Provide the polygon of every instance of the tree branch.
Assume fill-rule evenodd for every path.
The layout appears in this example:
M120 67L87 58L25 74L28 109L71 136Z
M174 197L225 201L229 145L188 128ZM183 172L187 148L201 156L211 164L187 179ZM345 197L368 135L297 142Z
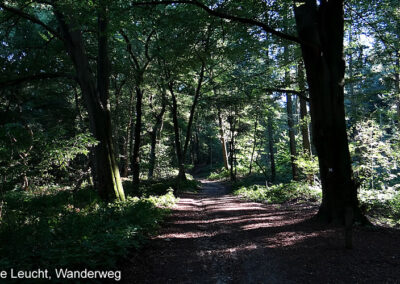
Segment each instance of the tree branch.
M288 89L272 88L265 88L264 91L269 92L274 92L287 93L291 93L296 95L302 98L306 101L309 102L310 100L309 98L305 96L304 92L299 91L295 90Z
M8 6L3 3L0 3L0 8L1 8L9 12L19 16L26 19L31 22L37 24L41 26L46 30L61 40L63 40L62 36L55 30L37 18L23 11L13 7Z
M134 64L134 65L138 71L140 70L140 66L138 60L134 54L133 53L132 48L132 44L131 44L129 39L126 33L121 29L120 28L120 33L124 39L127 45L127 50L130 55L131 58Z
M165 0L158 1L140 2L132 3L132 6L158 5L179 4L188 4L196 6L204 10L209 14L220 18L229 20L249 25L257 26L261 28L266 32L287 40L301 44L309 45L309 43L306 43L299 39L298 37L277 31L272 28L264 23L250 18L245 18L229 14L212 9L202 3L195 0L171 0L173 1Z
M155 56L150 57L148 52L150 40L152 36L155 32L154 28L148 36L146 40L145 47L145 56L147 60L147 64L146 65L150 62L151 62L154 57Z

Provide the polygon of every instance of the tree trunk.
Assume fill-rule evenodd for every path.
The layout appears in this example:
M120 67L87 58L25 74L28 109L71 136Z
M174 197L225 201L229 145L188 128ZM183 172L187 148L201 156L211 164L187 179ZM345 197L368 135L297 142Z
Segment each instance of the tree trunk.
M150 133L151 142L150 155L149 164L148 179L152 179L153 177L155 165L156 156L156 152L157 138L158 131L161 127L166 107L166 102L165 95L163 92L162 97L162 104L160 112L156 117L156 121L152 130Z
M271 182L275 182L276 176L276 168L275 161L274 152L273 123L273 119L272 112L270 111L268 111L267 118L267 125L268 141L268 145L270 161L271 177Z
M191 136L192 126L196 108L201 92L202 83L204 78L205 66L205 61L203 60L196 89L192 105L190 112L188 124L186 132L185 142L183 150L183 159L187 158L186 157L188 147Z
M349 96L351 103L352 109L354 109L354 113L351 117L356 121L357 121L358 115L358 105L356 96L355 96L353 79L353 49L351 48L349 56L349 66L348 70L349 70L348 74L349 80L348 87L349 85ZM348 31L350 36L348 38L350 46L353 42L352 35L352 28L350 24L349 29Z
M293 180L297 180L298 178L297 170L297 166L295 162L297 157L296 148L295 134L293 114L293 107L292 96L289 92L286 95L287 104L286 105L287 113L288 127L289 145L290 157L291 161L292 175ZM288 68L289 62L289 50L287 44L284 47L284 60L286 67L284 76L285 84L288 88L290 84L290 76Z
M220 138L222 149L223 160L225 169L228 170L229 168L228 163L228 159L226 145L225 137L224 132L222 120L221 112L219 108L218 109L218 118L219 126Z
M300 124L302 139L302 144L304 153L311 154L311 146L309 136L308 123L306 120L308 112L307 109L307 105L306 101L302 95L299 99L300 99ZM299 89L304 95L305 93L305 87L304 74L302 62L299 62L298 67L298 75Z
M200 148L199 135L198 130L197 128L194 139L195 145L195 164L199 164L201 159L200 154Z
M114 88L115 88L114 92L115 98L114 116L114 121L115 123L113 128L114 132L114 139L113 139L115 143L115 154L118 162L120 159L120 140L121 136L120 131L120 98L123 86L124 86L125 82L125 80L124 79L118 87L117 80L118 79L115 79L114 84Z
M132 146L133 134L132 136L133 130L132 132L133 120L133 115L134 111L133 106L133 91L131 91L130 96L128 109L129 109L128 113L129 117L128 123L125 132L125 134L123 152L123 157L121 161L122 168L121 172L121 176L126 177L128 176L129 167L129 163L131 155L130 156Z
M234 164L235 160L235 118L233 113L232 110L228 120L230 128L230 135L229 150L230 156L229 154L230 170L230 180L232 181L236 181L236 173L234 172L235 166Z
M133 148L131 165L132 167L132 173L133 177L132 179L134 186L138 186L140 181L140 149L141 139L142 117L142 105L143 93L140 87L136 86L135 88L136 94L136 119L134 135L134 144Z
M180 135L179 131L177 103L175 94L173 90L173 83L169 83L168 85L172 98L172 106L171 111L173 120L174 132L175 146L177 157L179 173L178 174L178 180L183 181L187 180L186 179L185 170L180 139Z
M250 163L249 167L249 171L248 175L250 175L252 172L252 167L254 155L257 143L257 132L258 120L258 116L256 115L254 126L253 144L251 155Z
M299 99L300 99L300 126L302 138L303 153L305 153L310 159L312 154L311 149L311 145L309 135L308 121L307 118L308 113L307 108L307 104L305 99L302 95ZM302 62L299 62L298 67L298 76L299 88L303 95L305 95L305 89L304 72ZM314 175L312 174L307 174L306 178L308 183L312 185L314 182Z
M78 92L77 88L75 86L73 87L74 93L75 107L77 112L78 118L80 123L83 123L83 117L81 112L79 99Z
M400 51L396 51L396 59L395 63L396 67L395 80L396 103L397 115L397 123L399 130L400 128Z
M293 180L298 180L297 166L295 162L297 157L296 148L295 136L294 127L293 112L293 108L292 95L290 94L286 94L287 102L287 108L288 126L289 140L289 144L291 163L292 172Z
M125 197L119 173L118 166L115 159L113 146L112 135L111 118L108 101L108 82L109 78L108 61L107 35L106 31L107 25L106 13L105 8L101 8L99 13L98 24L99 31L98 44L98 68L97 89L96 86L96 80L91 72L87 55L83 43L81 31L75 27L71 28L66 22L63 15L58 11L54 11L59 23L66 48L73 63L77 74L77 77L87 109L90 123L90 129L95 139L99 142L94 148L94 152L93 171L92 170L94 184L102 198L107 200L115 197L121 200L125 200Z
M307 75L310 97L310 108L313 132L313 141L318 154L323 196L318 216L328 222L337 222L344 223L345 210L348 206L353 210L355 219L367 221L361 213L357 196L357 184L353 178L347 137L344 104L344 77L345 65L343 57L344 18L343 9L343 0L331 1L321 0L318 8L315 0L295 1L295 14L298 33L301 40L306 43L301 45Z

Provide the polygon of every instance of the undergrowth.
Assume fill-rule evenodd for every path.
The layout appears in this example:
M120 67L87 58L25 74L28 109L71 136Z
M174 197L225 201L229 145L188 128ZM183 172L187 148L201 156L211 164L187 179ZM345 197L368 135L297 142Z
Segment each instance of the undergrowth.
M256 184L248 186L237 186L233 193L244 198L248 200L260 202L273 203L282 203L290 201L319 201L321 198L321 190L317 187L312 187L305 183L291 181L293 182L286 184L279 184L268 187L266 185L262 185Z
M126 255L130 248L139 248L145 241L148 236L156 231L160 223L176 200L171 189L162 191L162 196L128 197L126 202L118 202L106 203L102 202L94 191L88 188L75 192L58 188L42 188L30 192L18 191L8 192L4 194L0 212L0 269L21 269L26 270L43 267L49 269L58 267L98 269L103 268L111 269L116 266L117 260Z
M252 178L250 176L249 179L244 179L233 185L233 194L241 197L247 200L266 203L302 202L307 201L316 202L320 202L322 197L322 193L319 186L311 186L304 182L297 182L293 181L289 183L282 183L268 187L265 185L251 183ZM393 227L400 227L400 192L395 190L370 190L360 190L358 194L362 210L372 219L373 223Z
M400 192L395 190L360 190L359 194L359 198L363 208L366 213L372 218L375 223L382 225L386 225L392 227L400 227Z
M181 192L192 192L197 191L200 187L200 182L194 179L190 174L186 174L187 180L185 181L180 181L176 178L172 178L149 180L145 180L141 181L139 187L133 185L130 180L124 181L124 189L127 194L146 197L152 195L157 195L164 194L168 188L172 188L176 193Z
M207 179L212 180L226 180L230 178L230 171L227 169L223 167L221 167L210 173Z

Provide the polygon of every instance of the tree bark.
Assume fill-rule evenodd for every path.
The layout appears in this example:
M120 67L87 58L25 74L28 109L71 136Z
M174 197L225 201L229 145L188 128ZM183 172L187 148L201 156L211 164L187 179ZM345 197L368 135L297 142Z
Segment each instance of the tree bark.
M130 159L128 158L132 156L133 155L130 155L132 147L133 133L132 129L133 127L133 115L134 111L133 104L133 92L131 89L128 109L129 109L128 113L129 117L128 123L125 132L125 134L123 152L123 157L121 161L122 168L121 172L121 176L126 177L128 176L129 167L129 163Z
M302 141L303 153L304 153L310 157L311 157L312 152L311 151L311 147L307 117L308 113L306 100L302 97L299 98L300 102L300 128L302 137ZM304 93L305 95L305 85L304 74L303 63L301 60L298 64L298 81L300 91ZM313 184L314 180L314 175L312 174L307 174L306 178L309 184Z
M395 78L395 84L396 100L397 118L397 125L400 130L400 51L397 50L395 55L396 57L395 63L396 67Z
M186 134L185 142L183 150L183 159L187 158L186 157L188 147L191 136L192 126L195 113L195 111L199 98L201 94L201 89L204 77L205 67L205 62L203 59L202 63L201 68L199 75L199 79L198 80L192 105L190 112Z
M313 141L318 154L323 196L318 216L328 222L337 222L344 223L345 210L347 206L353 210L355 218L361 221L367 221L361 213L357 196L357 185L353 177L346 128L344 104L344 79L345 63L343 57L344 18L343 9L343 0L331 1L321 0L318 8L315 0L295 1L295 9L294 7L298 33L301 40L308 43L301 45L302 52L306 70L310 96L310 108L313 132Z
M133 184L138 187L140 180L140 149L141 139L142 117L142 107L143 93L140 87L136 86L135 88L136 94L136 120L134 134L134 142L132 156L131 167L132 165Z
M275 182L276 178L276 169L274 151L274 146L273 123L273 119L272 112L270 111L268 111L267 118L267 127L268 141L268 145L270 161L271 178L271 182Z
M254 125L253 145L251 155L250 163L249 167L249 171L248 175L250 175L252 172L252 167L254 155L257 143L257 131L258 121L258 117L256 114Z
M229 169L228 162L228 157L227 153L226 144L225 138L223 125L222 120L221 112L219 108L218 109L218 118L219 126L220 138L222 149L223 160L225 169L227 170Z
M115 99L114 116L114 121L115 123L113 129L114 135L115 149L115 153L118 163L120 160L120 154L121 150L120 139L121 138L120 129L120 99L122 89L126 81L124 79L118 87L117 83L117 79L115 77L114 84L114 93Z
M286 105L288 125L289 146L291 165L292 172L292 176L293 180L298 180L297 166L295 162L297 157L296 148L295 134L293 114L293 107L292 96L290 93L286 93L286 99L287 103ZM290 76L288 68L289 60L289 50L287 44L284 47L284 61L286 69L284 75L285 85L288 86L290 85ZM286 20L287 22L287 15L285 15Z
M234 171L235 167L235 134L236 122L236 118L233 116L237 114L236 113L234 114L232 110L229 117L228 116L228 121L230 128L230 135L229 150L230 156L229 154L230 170L230 180L232 181L236 181L236 172Z
M311 154L311 146L309 136L308 123L306 120L308 113L306 100L302 97L300 97L300 124L302 139L302 144L304 153L305 153ZM300 91L305 92L305 88L304 73L302 63L301 61L298 65L298 77L299 87Z
M157 114L155 123L153 128L150 134L151 143L150 154L149 164L148 179L152 179L153 177L155 165L156 157L156 153L157 137L158 131L160 128L162 124L163 119L166 108L166 100L164 91L163 89L162 100L161 104L162 103L160 112Z
M98 66L97 89L96 86L96 80L91 72L88 59L84 45L81 31L75 27L73 28L65 21L64 17L59 11L55 10L55 14L59 23L64 43L77 73L77 77L88 112L91 133L99 143L94 147L94 151L93 172L92 170L94 184L102 198L107 200L115 197L121 200L125 200L125 197L119 173L118 166L115 159L113 146L112 135L111 118L108 100L108 82L109 78L107 36L107 23L105 6L101 5L99 12L98 23L99 34L98 43Z
M183 181L187 180L186 179L185 169L184 164L184 159L182 154L182 150L181 146L179 129L178 118L177 102L175 94L173 88L173 84L171 81L168 85L171 94L172 100L172 105L171 110L173 121L174 130L175 148L177 157L179 174L178 172L178 180Z
M194 165L199 164L201 160L200 153L200 147L199 136L199 132L197 128L196 130L194 139L195 147L195 158Z
M297 154L296 149L295 134L294 130L293 109L293 105L292 98L291 94L286 94L287 102L287 109L288 125L289 143L290 155L292 172L293 180L298 180L297 166L295 162L296 160Z

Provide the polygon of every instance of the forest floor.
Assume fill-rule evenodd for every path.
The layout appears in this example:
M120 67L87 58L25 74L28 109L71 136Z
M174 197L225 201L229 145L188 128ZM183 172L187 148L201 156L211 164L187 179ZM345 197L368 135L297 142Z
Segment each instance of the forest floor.
M134 253L126 263L123 272L123 282L128 283L357 283L400 283L400 230L380 228L354 228L354 248L350 250L344 248L343 228L323 225L312 219L318 208L317 204L306 203L268 204L248 202L228 194L228 187L223 183L202 180L202 190L198 193L182 194L178 203L157 236L153 237L140 253Z

